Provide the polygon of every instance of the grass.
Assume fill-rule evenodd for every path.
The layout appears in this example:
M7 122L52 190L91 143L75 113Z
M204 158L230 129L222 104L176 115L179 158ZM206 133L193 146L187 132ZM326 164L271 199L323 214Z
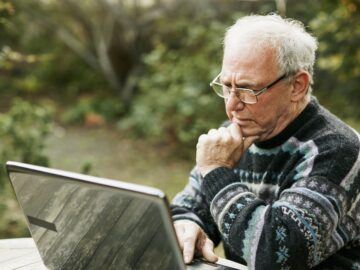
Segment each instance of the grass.
M158 188L164 191L170 200L186 184L189 172L193 164L194 160L188 160L180 159L176 156L176 152L172 152L170 148L165 145L155 145L143 140L130 139L125 136L111 130L103 128L92 129L74 128L66 129L57 128L47 143L47 150L46 152L50 159L51 167L78 172L88 171L87 174L129 182L146 185Z

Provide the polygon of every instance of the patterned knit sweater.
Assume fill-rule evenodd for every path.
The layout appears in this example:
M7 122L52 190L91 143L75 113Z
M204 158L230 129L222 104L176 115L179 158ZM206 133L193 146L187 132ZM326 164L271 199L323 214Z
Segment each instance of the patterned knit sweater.
M318 104L314 96L302 113L279 134L268 141L253 144L241 158L234 169L219 167L202 178L196 169L192 170L187 187L173 199L171 209L174 220L187 219L198 223L217 245L222 239L227 258L246 264L251 269L280 269L284 270L295 269L360 269L360 135Z

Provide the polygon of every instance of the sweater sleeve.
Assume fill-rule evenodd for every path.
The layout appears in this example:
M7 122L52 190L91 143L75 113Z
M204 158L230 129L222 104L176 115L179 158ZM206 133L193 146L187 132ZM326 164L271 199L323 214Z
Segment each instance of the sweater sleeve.
M172 217L174 221L181 220L190 220L198 224L205 232L214 243L216 246L220 241L220 234L214 221L210 213L210 206L204 195L201 192L200 188L200 184L203 180L199 172L195 168L190 172L189 180L183 191L179 192L175 197L172 202L170 206Z
M300 179L282 192L277 201L270 205L258 198L243 184L237 180L237 176L231 169L223 168L218 168L206 175L201 187L210 205L211 213L222 235L224 241L236 255L247 262L249 269L308 269L318 264L345 246L347 242L356 237L359 233L357 225L359 221L355 211L359 211L359 199L349 198L347 191L341 185L337 185L323 177L316 176ZM352 182L359 181L357 164L353 166L357 172L353 174ZM354 201L352 205L348 205L350 201Z

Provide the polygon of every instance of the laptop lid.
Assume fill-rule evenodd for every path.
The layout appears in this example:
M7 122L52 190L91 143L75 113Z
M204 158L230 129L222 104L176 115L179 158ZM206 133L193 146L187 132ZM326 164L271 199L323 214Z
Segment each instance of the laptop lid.
M29 229L45 265L50 269L177 269L186 269L180 251L170 216L166 197L163 192L158 189L117 181L15 162L7 162L6 167L18 201L26 217Z

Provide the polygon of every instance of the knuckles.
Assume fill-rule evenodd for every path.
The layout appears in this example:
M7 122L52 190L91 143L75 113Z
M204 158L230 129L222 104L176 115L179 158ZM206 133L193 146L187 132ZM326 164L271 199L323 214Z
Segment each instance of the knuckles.
M208 136L204 134L202 134L198 139L198 144L202 144L206 142L207 140L207 138Z
M218 129L211 129L207 134L203 134L198 138L198 142L196 147L199 149L199 148L215 146L222 146L231 148L233 147L237 147L244 143L241 136L235 136L230 132L229 128L221 127Z
M199 147L203 145L214 144L227 145L237 143L235 144L242 142L241 140L236 139L231 136L227 134L223 135L224 134L216 134L208 135L202 134L198 139L197 147Z

